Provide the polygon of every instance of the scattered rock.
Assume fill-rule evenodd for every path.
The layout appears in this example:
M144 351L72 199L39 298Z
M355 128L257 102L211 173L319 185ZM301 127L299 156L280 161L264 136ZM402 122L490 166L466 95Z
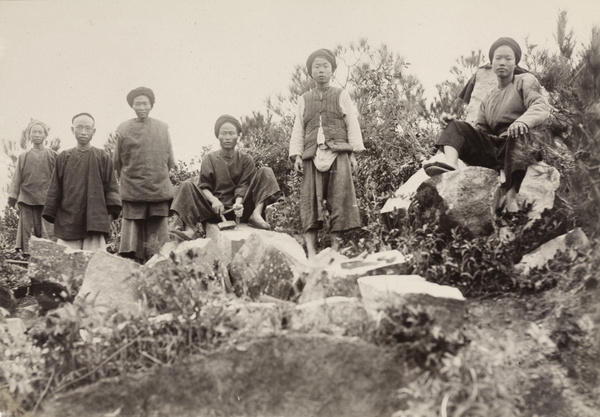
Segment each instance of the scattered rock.
M311 270L305 280L305 284L298 302L302 303L334 296L356 297L360 295L357 283L357 278L370 275L401 274L406 273L407 267L407 260L398 250L375 253L359 259L349 259L345 257L330 258L328 263L324 263L326 255L317 257L316 262L311 262Z
M303 249L293 238L288 235L272 232L251 233L230 264L230 273L234 286L240 289L242 293L256 299L263 294L269 295L280 299L288 299L296 292L303 275L308 272L309 266Z
M580 228L576 228L564 235L560 236L545 243L530 253L524 256L518 264L513 269L518 273L524 275L528 275L533 268L540 268L547 264L547 262L555 257L560 250L562 252L569 251L574 257L577 250L584 251L590 247L590 242L585 234Z
M139 296L137 290L137 285L134 276L141 266L130 260L112 255L102 251L96 251L89 262L81 288L76 299L82 299L93 302L96 309L103 313L117 311L123 314L135 315L139 314Z
M394 354L371 344L351 338L342 339L324 335L289 335L257 339L246 344L237 344L204 357L199 357L167 367L159 367L149 372L105 380L55 397L43 404L39 415L69 417L104 417L118 410L122 416L147 415L149 409L153 415L187 417L216 416L272 417L278 416L295 417L316 416L377 417L390 416L400 407L396 391L404 385L404 367L395 361Z
M460 329L463 323L465 314L465 299L458 289L429 282L417 275L384 275L358 278L358 282L364 305L367 311L377 318L387 308L400 308L407 306L424 309L431 318L448 334Z
M49 281L57 282L62 284L76 292L81 285L88 263L95 252L79 250L74 250L58 244L49 240L37 238L32 236L29 243L30 259L29 257L28 278L36 280L40 282Z
M328 298L316 300L298 305L291 314L289 328L294 331L305 332L315 331L338 336L356 336L365 335L372 323L372 319L366 311L361 302L358 298L340 297L330 297Z
M450 172L432 177L420 185L415 196L420 205L420 214L423 220L438 227L441 231L446 231L457 226L461 226L473 236L489 235L493 230L493 217L492 213L493 195L499 184L497 172L487 168L471 166L461 170Z

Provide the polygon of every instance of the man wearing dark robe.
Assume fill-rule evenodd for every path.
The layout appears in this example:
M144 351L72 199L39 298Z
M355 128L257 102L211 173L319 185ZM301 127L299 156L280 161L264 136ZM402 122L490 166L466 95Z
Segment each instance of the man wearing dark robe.
M263 167L257 170L253 158L235 148L243 127L234 116L222 115L216 122L214 132L220 143L220 149L210 153L202 159L199 185L187 181L180 184L170 209L179 215L185 226L184 233L189 236L193 235L193 229L197 222L219 222L221 215L226 214L231 218L235 216L255 228L270 230L270 225L263 219L265 206L274 202L274 197L280 190L271 167Z
M106 151L91 146L91 141L96 130L94 117L87 113L81 113L73 116L71 129L77 140L77 147L62 152L58 155L50 183L42 216L48 221L54 224L54 233L60 243L73 249L94 250L106 250L106 238L110 233L110 223L121 211L121 201L111 158Z

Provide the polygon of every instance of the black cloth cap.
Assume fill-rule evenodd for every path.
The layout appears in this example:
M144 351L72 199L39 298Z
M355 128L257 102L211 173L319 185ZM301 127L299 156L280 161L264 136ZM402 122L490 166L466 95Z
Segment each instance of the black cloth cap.
M217 120L215 124L214 131L216 137L218 138L219 134L219 131L223 124L228 123L233 124L236 128L239 135L242 131L242 126L240 122L234 117L230 115L221 115Z
M150 89L146 87L139 87L127 93L127 101L131 108L133 106L133 102L135 98L141 95L143 95L149 98L151 106L152 105L153 106L155 102L155 97L154 92Z
M513 39L509 37L501 37L492 44L489 51L489 55L490 63L492 63L493 59L493 55L496 49L502 45L506 45L510 47L514 51L515 57L515 64L519 64L522 54L521 48L518 43Z
M311 54L308 58L306 64L308 73L312 78L312 64L314 60L318 57L324 58L331 63L333 73L337 67L335 55L331 50L327 49L319 49Z

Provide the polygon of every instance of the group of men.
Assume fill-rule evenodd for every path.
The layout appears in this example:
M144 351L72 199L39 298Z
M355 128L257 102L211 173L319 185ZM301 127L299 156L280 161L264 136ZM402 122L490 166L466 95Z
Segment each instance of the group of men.
M264 217L265 207L275 201L279 188L273 171L267 167L257 169L251 157L237 149L237 144L242 135L242 127L238 119L225 114L216 121L214 132L221 146L202 159L199 183L183 182L175 191L168 173L176 165L167 124L148 116L155 103L154 91L141 86L127 94L127 101L136 114L136 118L124 122L116 129L116 144L112 158L106 151L94 147L90 144L96 130L94 117L88 113L77 114L72 119L72 130L77 142L76 147L57 154L43 146L49 128L42 122L32 120L26 132L35 147L19 157L9 194L9 205L18 205L20 214L16 247L27 254L30 235L42 236L42 218L54 225L54 233L59 243L75 249L105 250L112 221L122 212L120 255L145 262L169 239L168 216L175 213L180 217L184 225L183 235L191 236L197 223L236 217L258 229L271 229ZM327 49L320 49L309 56L306 68L316 83L315 88L300 97L290 145L290 158L296 171L304 174L301 189L301 216L309 258L316 254L317 230L323 226L325 200L331 219L332 248L338 249L340 232L361 226L352 175L357 166L354 153L364 150L356 109L346 91L331 86L331 80L336 67L335 55Z

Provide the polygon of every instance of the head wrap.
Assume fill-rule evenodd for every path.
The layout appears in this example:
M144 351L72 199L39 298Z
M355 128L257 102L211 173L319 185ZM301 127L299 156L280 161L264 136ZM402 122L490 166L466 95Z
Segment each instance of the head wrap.
M215 124L214 131L216 137L220 136L219 135L219 131L223 124L228 123L230 123L236 127L238 133L239 135L242 131L242 126L238 120L234 117L230 115L221 115L217 120Z
M133 102L135 98L141 95L143 95L149 98L150 104L153 106L155 102L155 96L152 90L146 87L139 87L127 93L127 101L131 108L133 106Z
M37 125L41 126L47 136L49 131L49 127L43 122L39 121L41 120L36 120L32 119L28 125L27 130L27 134L28 138L30 134L32 128Z
M503 45L509 46L514 52L515 56L515 64L519 64L522 54L521 48L518 43L513 39L509 37L501 37L492 44L489 51L490 64L493 60L493 55L496 49Z
M312 78L312 65L314 60L318 57L324 58L331 63L333 73L337 67L335 55L331 50L327 49L319 49L311 54L308 58L306 64L308 73Z

